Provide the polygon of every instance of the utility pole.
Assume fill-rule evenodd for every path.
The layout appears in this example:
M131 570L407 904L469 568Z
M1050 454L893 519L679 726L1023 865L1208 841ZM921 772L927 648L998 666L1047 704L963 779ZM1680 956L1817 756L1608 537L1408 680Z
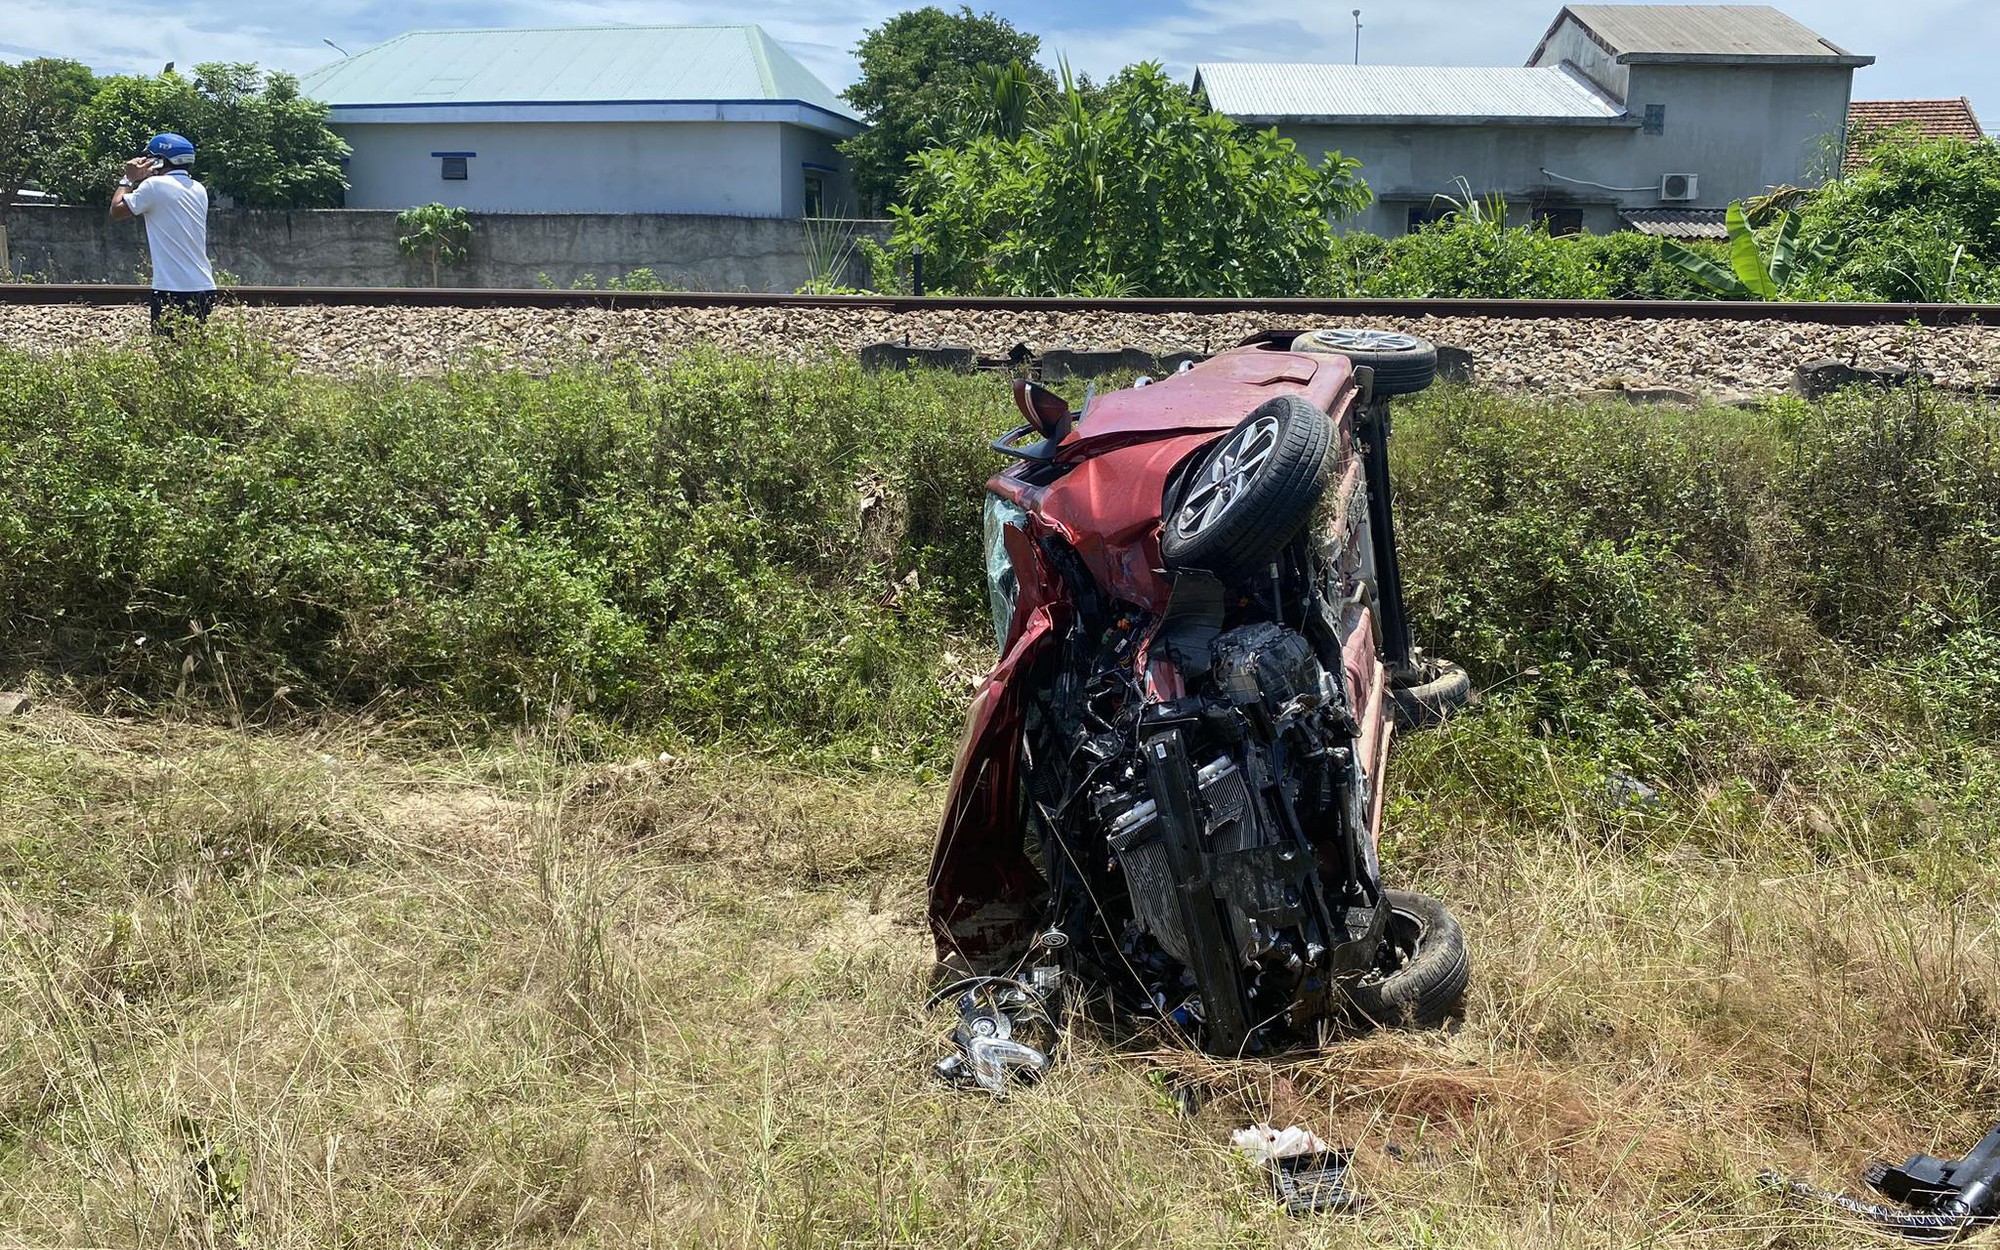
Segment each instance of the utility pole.
M1361 10L1357 8L1352 11L1355 27L1354 56L1354 65L1359 65L1360 35L1362 25L1360 20Z

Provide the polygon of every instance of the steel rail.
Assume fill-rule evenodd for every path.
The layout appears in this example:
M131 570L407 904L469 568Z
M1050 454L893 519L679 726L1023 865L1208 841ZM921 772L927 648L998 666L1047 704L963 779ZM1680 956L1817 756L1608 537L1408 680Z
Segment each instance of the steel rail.
M1400 318L1429 317L1546 320L1592 319L1762 321L1855 326L1904 324L2000 326L2000 304L1799 303L1731 301L1235 298L1122 298L836 295L710 292L523 289L232 286L219 291L221 302L249 306L645 309L649 308L863 310L902 314L935 311L1050 313L1115 313L1145 315L1250 313L1276 319ZM100 284L0 283L0 304L117 306L143 304L148 290L141 286Z

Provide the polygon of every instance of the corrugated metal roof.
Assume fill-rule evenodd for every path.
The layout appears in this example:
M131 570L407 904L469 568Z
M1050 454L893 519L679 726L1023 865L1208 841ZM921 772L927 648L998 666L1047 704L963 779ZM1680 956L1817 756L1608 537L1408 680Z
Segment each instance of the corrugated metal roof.
M315 71L301 79L303 93L334 106L675 102L694 101L799 101L846 118L854 116L826 85L755 25L657 25L413 31Z
M1620 212L1621 219L1639 233L1668 238L1724 240L1728 238L1726 226L1726 209L1696 209L1627 209Z
M1733 59L1799 59L1872 63L1873 58L1856 57L1770 5L1728 5L1578 4L1565 9L1624 60Z
M1241 121L1262 124L1289 122L1368 124L1471 124L1505 122L1528 124L1615 124L1625 119L1624 110L1579 76L1563 68L1408 67L1307 64L1206 63L1198 66L1196 80L1215 111Z

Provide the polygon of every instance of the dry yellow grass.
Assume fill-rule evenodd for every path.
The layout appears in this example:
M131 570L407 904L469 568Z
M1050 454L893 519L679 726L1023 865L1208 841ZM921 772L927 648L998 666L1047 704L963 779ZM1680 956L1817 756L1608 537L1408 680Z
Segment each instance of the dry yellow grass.
M1809 817L1771 803L1767 840L1696 828L1607 839L1600 822L1560 810L1528 836L1516 816L1445 787L1453 741L1407 751L1391 870L1455 903L1473 944L1477 977L1466 1026L1453 1034L1375 1035L1282 1063L1231 1063L1112 1047L1085 1027L1072 1033L1051 1080L1001 1104L930 1083L944 1022L922 1008L929 956L920 889L939 792L883 777L836 779L723 756L586 766L546 739L424 754L349 726L278 735L97 719L46 706L0 727L0 1240L40 1245L1303 1246L1838 1246L1863 1236L1757 1190L1757 1169L1798 1164L1829 1181L1851 1176L1867 1152L1968 1146L2000 1103L2000 976L1993 868L1970 851L1949 868L1799 852L1785 822ZM1228 1131L1257 1118L1300 1124L1358 1148L1360 1181L1376 1204L1364 1217L1288 1221L1227 1146ZM1168 1089L1185 1082L1207 1095L1194 1117L1175 1111Z

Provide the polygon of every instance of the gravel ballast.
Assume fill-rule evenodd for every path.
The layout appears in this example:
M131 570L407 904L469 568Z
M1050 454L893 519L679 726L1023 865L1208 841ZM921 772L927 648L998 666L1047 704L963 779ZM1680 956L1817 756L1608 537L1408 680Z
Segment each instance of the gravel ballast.
M1221 350L1271 322L1255 313L1165 314L796 308L475 309L307 306L228 308L216 314L294 353L301 369L319 373L380 370L420 376L483 363L539 368L575 360L627 358L658 365L701 345L792 361L851 354L864 345L882 342L971 347L983 356L1002 356L1021 343L1033 349L1134 347L1156 352ZM1823 326L1788 322L1621 319L1542 320L1418 317L1401 319L1357 318L1351 324L1400 329L1475 353L1480 384L1573 393L1603 389L1665 387L1712 395L1773 393L1787 388L1797 365L1820 358L1910 366L1930 373L1943 386L1987 388L2000 381L2000 327ZM0 305L0 344L37 353L134 343L145 336L144 309L71 305Z

